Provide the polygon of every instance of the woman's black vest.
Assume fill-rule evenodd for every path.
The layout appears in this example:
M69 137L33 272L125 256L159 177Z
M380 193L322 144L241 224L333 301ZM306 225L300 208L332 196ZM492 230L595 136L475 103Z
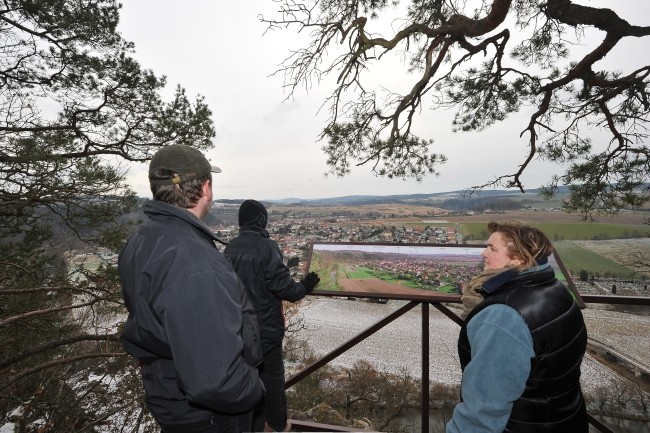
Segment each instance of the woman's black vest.
M535 356L531 362L531 371L524 391L520 398L514 402L512 411L504 432L530 433L545 432L588 433L588 423L584 400L580 388L580 366L586 348L587 334L581 312L567 288L556 279L552 267L533 273L518 275L491 293L485 295L485 300L471 312L461 329L458 342L458 349L462 370L471 361L471 350L467 334L467 324L479 312L492 304L504 304L519 312L531 332Z

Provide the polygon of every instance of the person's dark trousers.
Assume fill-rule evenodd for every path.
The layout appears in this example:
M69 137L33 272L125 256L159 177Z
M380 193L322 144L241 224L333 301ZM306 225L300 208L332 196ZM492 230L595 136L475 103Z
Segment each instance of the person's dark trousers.
M258 404L254 410L253 421L253 427L255 431L263 431L265 419L269 427L276 431L283 431L287 422L287 403L285 389L285 376L282 352L282 345L280 344L263 355L263 361L260 371L260 377L266 389L263 404Z
M246 413L237 415L222 415L216 414L204 420L195 423L174 425L161 425L161 433L242 433L252 431L252 426L253 412L250 411Z

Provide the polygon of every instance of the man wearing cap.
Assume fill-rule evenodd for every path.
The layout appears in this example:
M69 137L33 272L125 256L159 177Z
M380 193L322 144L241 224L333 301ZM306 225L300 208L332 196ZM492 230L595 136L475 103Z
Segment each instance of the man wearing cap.
M119 255L118 267L126 306L129 314L120 339L127 352L139 361L147 405L164 433L244 432L252 430L252 409L262 397L263 387L257 370L262 360L258 325L253 306L244 287L230 264L214 244L219 240L201 220L207 214L212 202L212 173L221 172L219 168L211 166L201 152L188 146L174 145L161 148L154 156L149 167L149 178L153 199L143 206L147 219L131 237Z
M253 425L255 431L288 431L290 427L287 422L287 404L284 384L285 380L282 353L282 345L285 329L282 301L296 302L312 291L319 281L318 275L312 271L299 283L293 279L288 268L284 263L282 253L276 242L271 239L267 230L268 214L264 205L257 200L246 200L240 205L238 217L240 229L239 235L226 246L224 253L232 262L240 278L248 289L258 317L262 345L263 359L261 370L261 377L266 390L264 401L255 409Z

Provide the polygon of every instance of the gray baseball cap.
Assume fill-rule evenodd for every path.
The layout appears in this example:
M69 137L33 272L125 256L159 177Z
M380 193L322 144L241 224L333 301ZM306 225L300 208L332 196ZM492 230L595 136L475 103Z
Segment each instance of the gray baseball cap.
M211 165L202 152L197 149L184 145L169 145L158 150L150 162L149 169L149 180L152 185L172 185L200 178L211 173L220 173L222 170L218 167ZM177 173L180 175L170 178L165 178L153 177L153 173L157 170L169 170Z

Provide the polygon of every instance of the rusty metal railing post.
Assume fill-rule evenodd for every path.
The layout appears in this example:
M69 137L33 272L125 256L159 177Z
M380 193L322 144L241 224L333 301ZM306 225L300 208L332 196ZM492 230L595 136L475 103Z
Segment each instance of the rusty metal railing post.
M429 349L430 345L429 338L430 331L429 324L429 302L421 302L422 314L422 355L421 388L421 433L429 433L429 382L430 354Z

